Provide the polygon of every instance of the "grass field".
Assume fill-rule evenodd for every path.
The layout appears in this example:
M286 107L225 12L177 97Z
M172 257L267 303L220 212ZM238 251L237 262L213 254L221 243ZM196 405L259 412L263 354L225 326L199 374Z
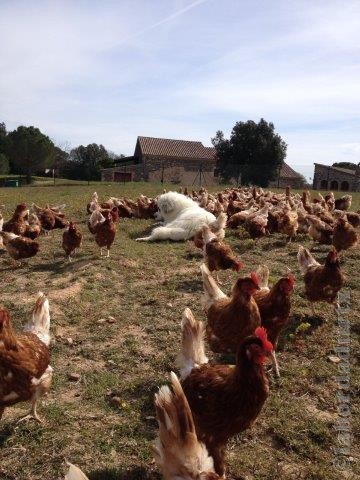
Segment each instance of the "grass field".
M180 342L180 322L182 310L189 305L198 318L204 319L201 304L202 286L199 267L202 258L191 242L148 244L133 241L151 225L151 221L121 219L110 259L101 259L96 245L86 226L86 204L95 188L101 197L161 193L162 186L151 184L97 184L88 186L26 187L15 189L0 189L0 204L6 204L3 214L6 219L20 201L44 203L66 203L67 217L77 221L84 235L83 247L71 264L64 261L61 245L62 231L56 231L49 237L40 237L41 251L22 268L12 269L7 253L0 254L1 293L0 303L10 310L16 327L20 328L29 316L36 292L42 289L48 295L52 314L54 384L49 396L40 404L39 412L45 421L44 426L33 423L16 425L16 420L28 407L24 404L6 410L0 426L0 478L6 480L59 480L63 478L65 459L80 466L92 480L136 480L160 478L152 459L151 446L156 433L153 403L153 396L159 386L168 380L168 373L174 368ZM335 470L332 464L336 436L333 425L337 417L337 388L334 378L338 366L329 360L335 340L335 312L328 305L317 305L317 317L312 317L310 308L303 296L303 285L296 262L298 244L312 245L307 237L299 236L295 242L286 245L283 236L276 235L253 242L243 231L228 231L227 240L241 256L247 273L262 263L268 263L273 282L290 266L298 279L293 301L291 324L282 339L278 356L282 377L276 382L270 374L271 394L255 426L231 442L228 451L229 478L248 480L334 480L359 478L359 449L353 441L353 473L347 475ZM359 394L360 390L358 337L359 333L359 250L352 250L343 254L343 267L347 277L346 288L351 289L352 307L349 314L352 324L352 433L359 432ZM316 245L312 252L321 262L329 249L325 246ZM236 273L221 273L227 292L235 279ZM353 208L360 209L360 194L355 194ZM303 334L298 327L308 322L310 326ZM80 375L79 381L68 380L71 373ZM106 322L110 316L114 317L115 323Z

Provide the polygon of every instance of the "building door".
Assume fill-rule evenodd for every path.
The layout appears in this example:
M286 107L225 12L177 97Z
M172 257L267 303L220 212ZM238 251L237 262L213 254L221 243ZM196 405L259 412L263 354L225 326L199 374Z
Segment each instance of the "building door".
M349 189L349 183L347 181L343 181L341 184L341 190L344 191L348 191Z
M114 181L117 182L131 182L132 180L132 176L131 172L121 172L117 171L115 172L114 173Z
M338 182L339 181L334 180L332 181L331 181L330 185L330 189L333 190L338 190L339 187Z
M320 189L325 190L327 190L328 186L328 184L327 180L321 180Z

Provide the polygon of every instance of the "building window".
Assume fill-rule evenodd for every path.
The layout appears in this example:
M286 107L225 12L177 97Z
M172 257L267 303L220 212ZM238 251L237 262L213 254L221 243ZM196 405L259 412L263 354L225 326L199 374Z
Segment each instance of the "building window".
M322 180L320 186L321 189L323 190L327 190L328 188L328 184L327 180Z
M338 190L339 188L338 181L334 180L332 181L331 181L330 185L330 189L333 190Z
M349 183L347 181L343 181L341 184L341 190L344 191L348 191L349 189Z

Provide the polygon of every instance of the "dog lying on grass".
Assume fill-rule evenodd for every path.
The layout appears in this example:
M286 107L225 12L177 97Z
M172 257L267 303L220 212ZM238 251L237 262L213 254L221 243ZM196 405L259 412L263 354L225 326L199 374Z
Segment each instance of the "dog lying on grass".
M155 227L149 236L135 239L138 241L159 241L163 240L182 241L193 238L198 231L206 224L210 225L217 220L215 216L202 208L194 201L190 198L182 194L175 192L167 192L159 197L157 202L158 208L156 215L156 219L161 222L161 226Z

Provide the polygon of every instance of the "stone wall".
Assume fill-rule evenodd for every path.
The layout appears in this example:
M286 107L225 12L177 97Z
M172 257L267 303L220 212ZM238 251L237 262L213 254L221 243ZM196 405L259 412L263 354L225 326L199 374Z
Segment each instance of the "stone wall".
M300 189L304 187L304 181L300 178L288 178L284 177L269 183L269 187L275 188L279 187L280 188L285 188L288 186L294 189Z
M313 181L313 188L316 189L326 190L355 191L360 191L360 177L354 173L350 173L326 166L326 165L315 164L314 176Z
M159 182L163 179L164 183L170 183L186 185L188 186L201 184L207 186L216 184L217 180L214 176L215 161L209 160L200 160L186 159L182 160L169 158L164 159L160 158L153 158L145 157L143 163L135 165L131 165L115 167L102 170L102 181L114 181L115 172L132 172L132 181L142 181Z

